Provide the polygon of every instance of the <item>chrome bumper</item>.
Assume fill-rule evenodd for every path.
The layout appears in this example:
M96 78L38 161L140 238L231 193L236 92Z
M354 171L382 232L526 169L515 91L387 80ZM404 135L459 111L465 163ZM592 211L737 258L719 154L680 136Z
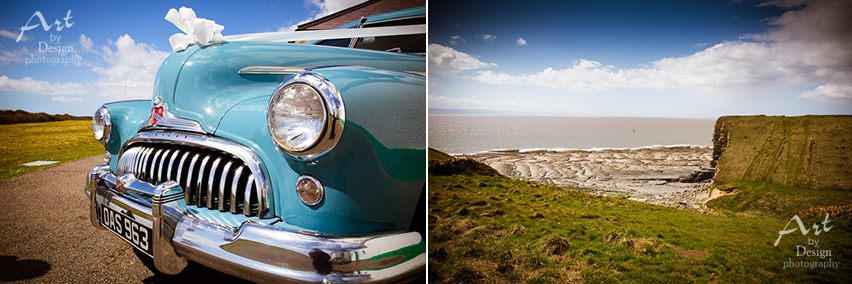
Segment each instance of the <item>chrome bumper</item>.
M96 228L105 229L100 222L99 206L103 205L131 215L138 222L151 226L153 233L151 241L154 263L159 271L166 274L178 274L186 265L188 259L218 270L255 282L295 282L318 283L368 282L386 282L403 281L420 275L425 269L426 260L425 245L418 232L414 232L348 237L325 237L286 229L251 221L244 222L238 227L223 225L187 213L183 192L175 182L171 181L155 186L137 179L129 173L117 177L107 165L97 166L89 173L85 190L90 200L90 221Z

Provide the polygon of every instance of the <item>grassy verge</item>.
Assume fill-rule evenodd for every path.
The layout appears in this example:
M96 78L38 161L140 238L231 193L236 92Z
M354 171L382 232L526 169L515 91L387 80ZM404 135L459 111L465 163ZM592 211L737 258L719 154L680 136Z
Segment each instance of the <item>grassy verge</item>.
M428 151L428 159L429 161L436 160L444 160L450 159L454 158L450 155L435 149L429 148Z
M21 164L39 160L66 162L103 153L104 149L92 136L90 121L71 120L66 121L35 123L26 123L7 125L0 125L0 151L0 181L35 171L48 166L25 166Z
M852 191L846 190L816 189L807 189L770 183L740 182L736 182L716 186L725 190L733 190L733 194L720 197L708 202L707 205L725 213L747 214L765 218L771 218L781 220L787 220L794 215L809 208L814 208L832 206L842 206L852 204Z
M498 177L453 175L449 176L429 175L429 280L433 283L470 283L475 282L498 283L562 283L571 282L604 283L633 281L642 283L723 282L843 282L852 278L852 222L846 217L832 217L829 224L832 229L815 236L812 229L806 236L797 231L783 236L777 247L774 243L788 220L760 218L745 215L715 216L651 205L622 198L598 196L552 186ZM839 269L783 268L786 261L826 262L830 260L839 264ZM797 255L797 246L815 249L807 244L810 239L819 239L819 250L829 250L831 255L825 258ZM806 227L824 220L824 216L803 220ZM793 222L787 229L798 226Z

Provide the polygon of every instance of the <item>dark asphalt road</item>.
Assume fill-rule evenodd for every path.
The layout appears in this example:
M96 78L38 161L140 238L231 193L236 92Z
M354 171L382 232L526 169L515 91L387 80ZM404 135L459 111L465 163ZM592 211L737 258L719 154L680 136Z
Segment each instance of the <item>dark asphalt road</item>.
M171 276L155 274L150 270L135 256L130 245L109 231L96 229L89 222L88 202L83 191L86 175L95 165L104 163L100 155L43 169L33 173L0 182L0 223L2 230L0 241L0 282L42 283L47 282L72 283L226 283L241 282L238 278L192 263L179 275Z

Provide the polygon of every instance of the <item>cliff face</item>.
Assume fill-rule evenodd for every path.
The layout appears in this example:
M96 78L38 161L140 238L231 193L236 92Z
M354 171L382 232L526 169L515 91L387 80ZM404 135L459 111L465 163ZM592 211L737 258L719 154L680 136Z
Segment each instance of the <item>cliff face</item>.
M712 166L716 167L715 185L739 181L768 182L797 187L817 189L852 189L852 116L805 116L795 117L773 116L724 116L717 120L713 138L714 150Z

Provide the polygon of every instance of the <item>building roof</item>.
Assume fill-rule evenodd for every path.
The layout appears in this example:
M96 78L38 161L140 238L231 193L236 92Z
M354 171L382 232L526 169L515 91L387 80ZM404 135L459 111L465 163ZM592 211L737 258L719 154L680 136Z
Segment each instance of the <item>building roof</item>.
M360 19L362 17L410 8L424 6L426 5L426 0L369 0L316 20L299 25L296 30L312 30L333 29Z

